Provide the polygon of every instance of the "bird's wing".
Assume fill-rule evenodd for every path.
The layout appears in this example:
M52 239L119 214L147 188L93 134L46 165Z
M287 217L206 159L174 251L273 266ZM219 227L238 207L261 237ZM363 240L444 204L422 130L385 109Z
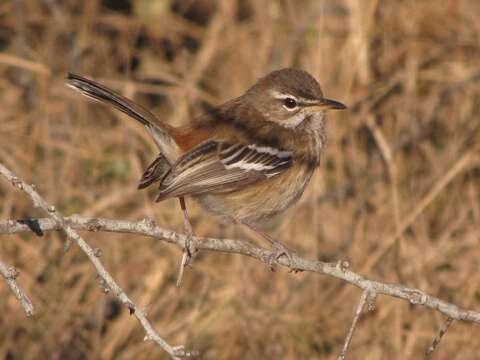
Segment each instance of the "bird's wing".
M215 141L206 141L183 155L172 167L162 180L160 186L160 190L156 202L171 197L178 197L186 195L193 195L210 192L224 192L236 190L258 181L278 175L293 165L292 152L265 146L258 146L254 144L232 144Z
M164 178L171 168L170 162L167 159L161 152L157 157L148 167L143 174L138 184L138 190L143 189L149 186L153 183L161 181Z

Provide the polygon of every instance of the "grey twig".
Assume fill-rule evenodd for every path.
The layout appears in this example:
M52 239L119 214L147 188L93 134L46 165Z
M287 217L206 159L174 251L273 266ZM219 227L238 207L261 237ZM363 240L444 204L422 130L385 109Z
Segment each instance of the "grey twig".
M16 279L20 273L13 267L7 267L0 259L0 273L5 279L10 288L13 292L20 303L22 305L27 316L31 316L34 312L34 308L32 303L21 287L17 284Z
M427 350L425 354L427 358L435 351L439 344L442 338L448 330L452 323L455 320L449 317L445 321L439 331L439 332L433 341L431 345Z
M173 347L166 342L156 331L146 317L144 311L135 305L107 271L101 263L94 249L82 238L56 209L45 201L35 190L32 186L27 184L17 177L0 163L0 174L10 181L12 185L26 193L32 200L35 207L43 210L49 215L51 223L56 229L64 231L70 241L76 243L87 256L94 266L98 274L113 293L129 310L138 320L144 328L146 332L145 340L150 340L154 341L160 346L174 359L179 359L178 355L183 351L183 347Z
M63 217L51 206L46 203L35 191L32 187L21 181L0 164L0 174L4 175L13 185L23 190L32 198L34 205L47 211L50 218L15 220L0 220L0 234L11 234L31 232L41 236L44 232L62 230L85 252L101 277L118 298L130 309L144 327L147 334L145 340L153 340L169 353L174 358L187 354L182 347L174 348L167 344L153 328L146 318L142 310L136 307L133 303L105 270L96 256L94 251L74 230L127 233L145 236L165 241L176 245L184 249L187 237L174 231L161 228L149 219L134 221L117 220L79 216ZM366 278L352 271L347 262L329 263L306 259L292 252L292 264L282 256L277 262L280 266L291 267L299 271L308 271L326 275L340 279L359 288L364 291L357 307L357 313L348 334L341 356L346 353L361 310L366 303L373 309L375 299L378 294L390 296L402 299L411 303L425 306L446 315L449 319L432 346L434 350L450 324L454 320L460 320L480 324L480 312L460 308L456 305L430 295L419 289L407 287L401 284L385 283ZM271 257L272 252L245 240L222 239L203 237L191 237L192 247L198 250L206 250L245 255L264 262Z
M345 340L344 345L341 352L337 358L337 360L342 360L346 359L346 355L355 329L362 311L369 296L369 294L368 290L364 290L357 305L355 314L353 320L346 337Z
M401 284L385 283L366 278L352 271L347 262L329 263L306 259L294 253L292 253L292 268L302 271L308 271L335 277L369 292L373 299L375 295L386 295L402 299L411 303L428 307L456 320L461 320L480 324L480 312L463 309L454 304L445 301L430 295L419 289L407 287ZM186 236L173 231L159 227L151 219L145 219L138 221L115 220L102 218L95 218L75 215L63 219L67 225L76 230L128 233L154 238L174 244L183 249ZM245 240L222 239L203 237L192 237L193 246L198 250L206 250L245 255L263 262L268 259L272 252ZM39 235L46 231L61 230L61 226L51 219L43 218L39 219L13 220L0 220L0 234L11 234L29 232L33 232ZM282 257L277 260L279 265L288 267L289 261Z

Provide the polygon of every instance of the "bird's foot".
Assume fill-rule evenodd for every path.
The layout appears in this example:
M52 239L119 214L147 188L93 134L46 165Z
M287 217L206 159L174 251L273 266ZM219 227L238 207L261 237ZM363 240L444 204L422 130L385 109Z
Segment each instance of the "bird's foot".
M271 271L275 271L273 265L281 256L285 256L288 261L289 272L297 273L303 270L294 267L293 257L290 251L287 247L277 240L276 240L266 233L262 231L255 226L249 223L243 222L243 224L261 236L272 244L275 249L275 251L265 258L264 261L269 267Z
M198 251L193 241L193 234L189 233L185 239L184 252L186 255L187 260L185 266L192 266L192 263L195 256Z
M273 265L280 257L284 256L287 258L288 262L289 272L297 272L298 270L293 267L293 258L291 253L289 249L284 245L278 241L274 240L272 243L275 249L275 250L267 259L267 263L270 268L271 271L275 271Z

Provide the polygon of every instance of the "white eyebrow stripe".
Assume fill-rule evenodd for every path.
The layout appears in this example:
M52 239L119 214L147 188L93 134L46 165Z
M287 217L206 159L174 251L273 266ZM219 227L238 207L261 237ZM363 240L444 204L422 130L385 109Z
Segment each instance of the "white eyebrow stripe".
M288 93L282 93L278 91L274 90L271 90L270 92L273 97L277 99L282 99L291 98L297 101L298 100L297 97L292 95Z
M302 97L300 98L288 93L282 93L278 91L274 90L269 91L273 97L277 99L282 100L287 98L291 98L298 102L298 103L305 104L317 104L319 101L315 99L310 99Z

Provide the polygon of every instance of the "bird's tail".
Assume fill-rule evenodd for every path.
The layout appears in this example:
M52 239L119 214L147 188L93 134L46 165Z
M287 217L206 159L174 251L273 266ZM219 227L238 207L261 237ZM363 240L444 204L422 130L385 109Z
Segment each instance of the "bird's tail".
M155 115L140 105L116 93L105 86L86 78L69 72L65 79L66 85L91 99L101 103L108 104L128 115L145 126L159 148L161 152L169 163L173 163L178 153L178 147L171 135L174 130L174 128L158 119Z

